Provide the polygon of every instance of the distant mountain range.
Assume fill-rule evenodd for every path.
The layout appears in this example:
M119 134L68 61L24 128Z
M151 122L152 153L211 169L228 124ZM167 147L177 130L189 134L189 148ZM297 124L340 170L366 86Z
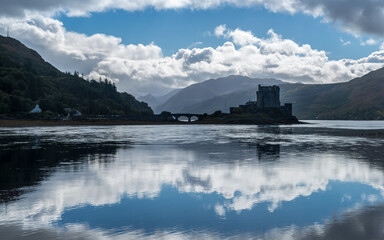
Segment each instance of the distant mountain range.
M359 78L354 79L348 82L320 85L286 84L281 86L282 94L282 100L288 102L294 103L294 112L300 119L320 119L371 120L384 119L384 68L381 69L371 72Z
M148 103L149 106L156 111L157 107L162 104L164 103L173 96L177 94L178 92L182 90L183 89L175 89L166 94L161 96L155 96L151 94L148 94L144 96L137 97L138 100L141 101ZM162 112L160 111L161 112L156 112L158 113Z
M192 111L189 107L208 101L213 100L215 97L220 96L234 94L244 91L248 89L257 87L260 84L265 85L282 84L282 81L274 79L266 79L250 78L242 76L236 76L232 75L224 78L212 79L191 85L179 91L162 104L154 107L155 112L167 111L174 112L190 112L197 113L212 112L216 110L209 111L203 106L196 108ZM228 105L228 110L231 105Z
M265 85L279 85L281 90L281 103L289 102L293 104L293 113L300 119L332 119L371 120L384 119L384 68L372 72L360 78L357 78L347 82L332 84L293 84L274 79L262 79L250 78L239 76L230 76L225 78L213 79L186 87L173 96L164 103L155 107L155 111L160 111L164 110L173 112L192 113L212 113L217 110L228 112L230 107L243 104L249 100L256 100L256 92L258 84Z
M33 108L35 104L39 104L43 112L55 116L59 113L65 115L65 109L78 109L82 114L99 115L122 115L126 116L145 115L153 114L152 110L146 103L137 101L132 95L125 93L119 93L114 85L106 80L85 80L77 73L71 74L61 72L45 61L38 53L33 50L28 48L20 42L12 38L0 36L0 116L13 116L27 113Z

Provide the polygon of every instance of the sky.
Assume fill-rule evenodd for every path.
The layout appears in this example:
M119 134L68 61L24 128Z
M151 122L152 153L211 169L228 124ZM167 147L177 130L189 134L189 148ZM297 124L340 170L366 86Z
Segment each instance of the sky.
M212 78L224 77L230 75L241 75L259 78L274 78L289 82L316 83L333 83L347 81L384 66L384 1L380 0L182 0L81 0L0 0L0 34L5 35L9 26L10 35L40 53L44 59L62 71L79 72L89 79L107 78L116 83L118 91L126 91L136 96L140 96L148 94L159 95L165 94L173 89L180 88Z

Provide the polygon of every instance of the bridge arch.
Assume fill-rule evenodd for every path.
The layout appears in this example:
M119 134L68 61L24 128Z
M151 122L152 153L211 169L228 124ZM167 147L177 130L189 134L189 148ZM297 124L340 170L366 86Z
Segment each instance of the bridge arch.
M196 117L198 122L198 120L202 120L205 116L204 114L199 114L183 113L176 113L171 115L178 121L180 121L179 118L182 117L186 117L188 120L188 122L192 122L192 118L195 117Z

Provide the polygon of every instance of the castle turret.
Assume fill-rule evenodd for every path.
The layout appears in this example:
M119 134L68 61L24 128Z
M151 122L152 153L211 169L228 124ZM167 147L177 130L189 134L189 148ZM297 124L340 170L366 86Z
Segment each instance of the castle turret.
M259 85L258 87L257 96L257 107L262 108L279 108L280 106L280 89L279 87L275 85L271 86L263 86Z

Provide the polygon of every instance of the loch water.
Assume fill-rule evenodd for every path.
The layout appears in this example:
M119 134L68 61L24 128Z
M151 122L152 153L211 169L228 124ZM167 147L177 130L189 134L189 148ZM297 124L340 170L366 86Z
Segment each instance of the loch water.
M353 121L313 121L307 125L262 126L240 125L167 125L130 126L79 126L0 128L0 239L384 239L384 139L376 131L384 131L384 121L363 122Z

